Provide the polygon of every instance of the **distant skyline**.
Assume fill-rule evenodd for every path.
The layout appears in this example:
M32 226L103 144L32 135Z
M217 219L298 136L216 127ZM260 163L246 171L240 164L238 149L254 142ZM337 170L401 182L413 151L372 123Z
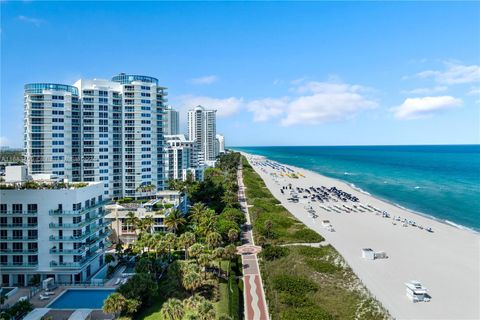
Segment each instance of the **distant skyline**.
M71 2L1 1L1 81L0 146L21 147L23 143L23 85L32 82L51 82L72 84L79 78L109 78L121 72L157 76L161 85L168 87L170 105L180 112L182 133L186 132L186 111L200 104L209 109L217 109L217 132L225 136L226 146L441 144L480 144L480 4L475 2L275 2L189 2L185 3L147 2Z

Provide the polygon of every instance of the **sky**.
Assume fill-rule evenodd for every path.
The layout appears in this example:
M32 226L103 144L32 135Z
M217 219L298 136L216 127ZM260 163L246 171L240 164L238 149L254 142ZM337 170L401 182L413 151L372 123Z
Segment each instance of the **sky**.
M1 0L0 145L14 147L23 146L23 85L32 82L50 82L70 84L81 78L108 79L121 72L154 76L169 90L169 104L180 112L182 129L186 132L186 111L199 104L217 111L217 132L224 134L227 146L441 144L480 144L480 2L222 2L46 2Z

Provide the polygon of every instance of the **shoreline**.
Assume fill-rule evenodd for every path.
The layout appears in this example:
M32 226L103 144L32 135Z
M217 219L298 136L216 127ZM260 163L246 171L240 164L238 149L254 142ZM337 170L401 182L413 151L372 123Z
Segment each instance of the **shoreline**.
M313 171L281 163L264 157L242 152L270 191L289 212L308 227L323 236L343 257L358 277L377 300L397 319L480 319L480 296L479 249L480 239L477 232L455 227L448 223L417 213L354 188L347 182L325 176ZM302 198L297 204L287 201L288 196L280 192L281 187L290 183L294 187L307 188L311 186L335 187L359 198L358 204L371 205L389 213L394 217L399 217L414 221L426 229L410 225L405 227L390 218L384 218L376 212L353 211L348 213L342 211L328 212L321 207L345 204L351 206L352 202L333 202L325 203L311 202ZM404 282L418 280L428 288L433 299L429 302L412 303L406 298ZM255 164L265 160L287 167L304 176L297 179L278 175L281 171ZM389 259L367 260L362 258L359 251L363 248L386 251ZM322 219L328 219L334 228L333 233L322 225ZM314 207L318 218L313 218L307 211L307 206ZM434 232L426 232L427 227L431 227Z
M304 171L309 172L313 174L319 175L328 179L331 179L347 185L354 190L370 197L372 197L380 201L385 202L402 210L404 210L416 215L447 225L453 228L462 230L470 232L476 235L480 235L480 229L475 228L466 226L449 220L436 217L430 214L415 210L404 206L397 203L393 201L371 193L354 184L352 182L335 177L331 177L322 173L311 170L293 165L282 163L262 155L259 155L242 151L236 150L244 155L248 155L266 159L270 161L284 165L296 169L296 171Z

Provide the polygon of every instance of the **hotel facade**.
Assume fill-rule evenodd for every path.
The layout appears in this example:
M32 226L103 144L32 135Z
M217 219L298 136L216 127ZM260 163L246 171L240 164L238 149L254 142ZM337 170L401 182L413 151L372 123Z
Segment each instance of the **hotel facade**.
M0 279L3 286L27 286L49 278L54 278L56 283L85 283L101 268L105 265L104 252L108 244L107 238L110 234L109 222L105 219L106 212L103 207L106 203L103 186L100 182L66 184L55 181L37 181L21 181L11 184L2 184L0 190Z
M30 174L54 174L72 181L101 182L104 196L115 198L136 196L139 186L154 185L156 190L163 190L166 186L164 124L164 116L166 105L166 87L159 86L157 78L139 75L130 75L121 73L110 80L79 80L73 85L42 83L25 84L24 103L24 134L26 161Z

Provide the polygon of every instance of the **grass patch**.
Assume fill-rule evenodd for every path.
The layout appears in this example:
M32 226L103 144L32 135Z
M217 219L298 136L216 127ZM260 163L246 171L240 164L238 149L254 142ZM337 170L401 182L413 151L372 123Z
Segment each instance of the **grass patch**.
M260 243L263 241L258 241L261 237L266 238L264 242L272 244L322 242L325 239L317 233L311 230L289 213L271 193L266 187L262 179L253 169L244 157L243 162L243 173L244 183L247 188L246 193L248 204L252 205L249 210L253 223L253 231L255 239ZM267 227L270 223L271 229Z
M217 311L217 315L225 314L228 315L229 313L229 294L228 283L225 281L220 281L219 286L219 291L220 299L217 304L216 302Z

